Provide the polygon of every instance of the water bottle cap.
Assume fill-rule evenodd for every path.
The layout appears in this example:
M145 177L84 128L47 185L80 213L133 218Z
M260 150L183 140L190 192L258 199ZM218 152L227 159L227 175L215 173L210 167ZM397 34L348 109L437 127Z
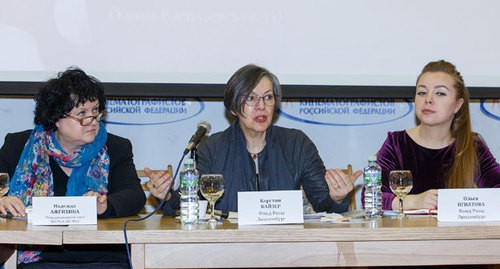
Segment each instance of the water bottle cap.
M185 160L184 163L186 165L190 165L194 164L194 160L190 158L189 158Z
M374 155L368 157L368 161L376 161L377 159L378 158Z

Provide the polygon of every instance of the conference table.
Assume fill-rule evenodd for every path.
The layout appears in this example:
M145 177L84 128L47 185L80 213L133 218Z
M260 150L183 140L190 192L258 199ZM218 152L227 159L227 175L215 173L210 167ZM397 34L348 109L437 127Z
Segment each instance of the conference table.
M322 222L318 220L306 220L304 224L242 226L227 220L215 225L204 223L193 225L182 225L179 220L168 216L154 215L147 220L138 222L129 222L127 226L127 236L131 249L132 264L135 269L144 268L178 268L209 267L213 268L260 267L340 267L410 265L483 264L500 264L500 222L454 223L441 223L433 216L420 216L401 219L387 218L371 221L354 216L349 222L336 223ZM20 244L60 245L65 244L121 244L125 242L123 228L126 218L98 220L97 225L69 226L32 226L24 221L11 219L0 221L0 244L11 247ZM13 256L6 264L6 268L15 268Z

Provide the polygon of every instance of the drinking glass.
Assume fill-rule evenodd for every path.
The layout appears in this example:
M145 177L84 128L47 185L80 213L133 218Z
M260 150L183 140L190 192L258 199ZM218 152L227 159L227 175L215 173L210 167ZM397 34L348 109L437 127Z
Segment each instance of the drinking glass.
M411 171L407 170L394 170L390 172L389 179L389 184L392 191L398 197L400 206L398 217L404 217L403 204L403 200L406 196L411 190L413 186L412 176Z
M8 191L9 189L9 184L10 180L9 175L8 173L0 173L0 197L4 196Z
M215 212L215 202L221 197L224 192L224 188L223 175L219 174L205 174L201 176L199 183L200 189L202 194L208 201L211 207L211 215L208 223L216 223L217 221L214 214Z

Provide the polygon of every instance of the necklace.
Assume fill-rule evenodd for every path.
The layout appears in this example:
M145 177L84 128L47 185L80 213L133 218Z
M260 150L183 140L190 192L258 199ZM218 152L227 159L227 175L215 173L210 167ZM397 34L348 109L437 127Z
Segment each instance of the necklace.
M261 147L260 148L257 152L251 152L248 148L247 146L247 150L251 156L254 161L256 161L258 157L258 154L265 148L266 144L264 143L265 144Z
M251 152L247 149L248 152L251 156L254 161L258 158L258 154L264 149L265 145L264 146L264 147L260 149L261 150L255 153Z
M262 148L259 152L255 153L248 151L248 148L247 150L248 152L251 156L254 161L258 158L258 154L262 151Z
M262 153L263 147L259 152L255 153L248 151L248 148L247 150L248 152L251 156L254 161L256 161L257 157L258 159L258 155L261 151Z

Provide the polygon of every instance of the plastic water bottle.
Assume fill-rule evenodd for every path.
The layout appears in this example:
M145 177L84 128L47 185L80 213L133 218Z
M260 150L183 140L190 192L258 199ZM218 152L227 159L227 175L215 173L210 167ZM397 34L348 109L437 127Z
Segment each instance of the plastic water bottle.
M365 216L369 218L379 218L382 214L382 197L381 184L382 186L381 177L382 173L381 168L376 162L377 159L376 156L369 156L368 161L368 165L364 169L364 185L365 187L364 198Z
M198 209L199 205L198 188L199 188L198 184L199 176L198 172L195 168L193 159L186 159L184 163L184 167L180 174L181 184L180 188L181 196L181 220L183 224L193 224L197 222L198 218Z

